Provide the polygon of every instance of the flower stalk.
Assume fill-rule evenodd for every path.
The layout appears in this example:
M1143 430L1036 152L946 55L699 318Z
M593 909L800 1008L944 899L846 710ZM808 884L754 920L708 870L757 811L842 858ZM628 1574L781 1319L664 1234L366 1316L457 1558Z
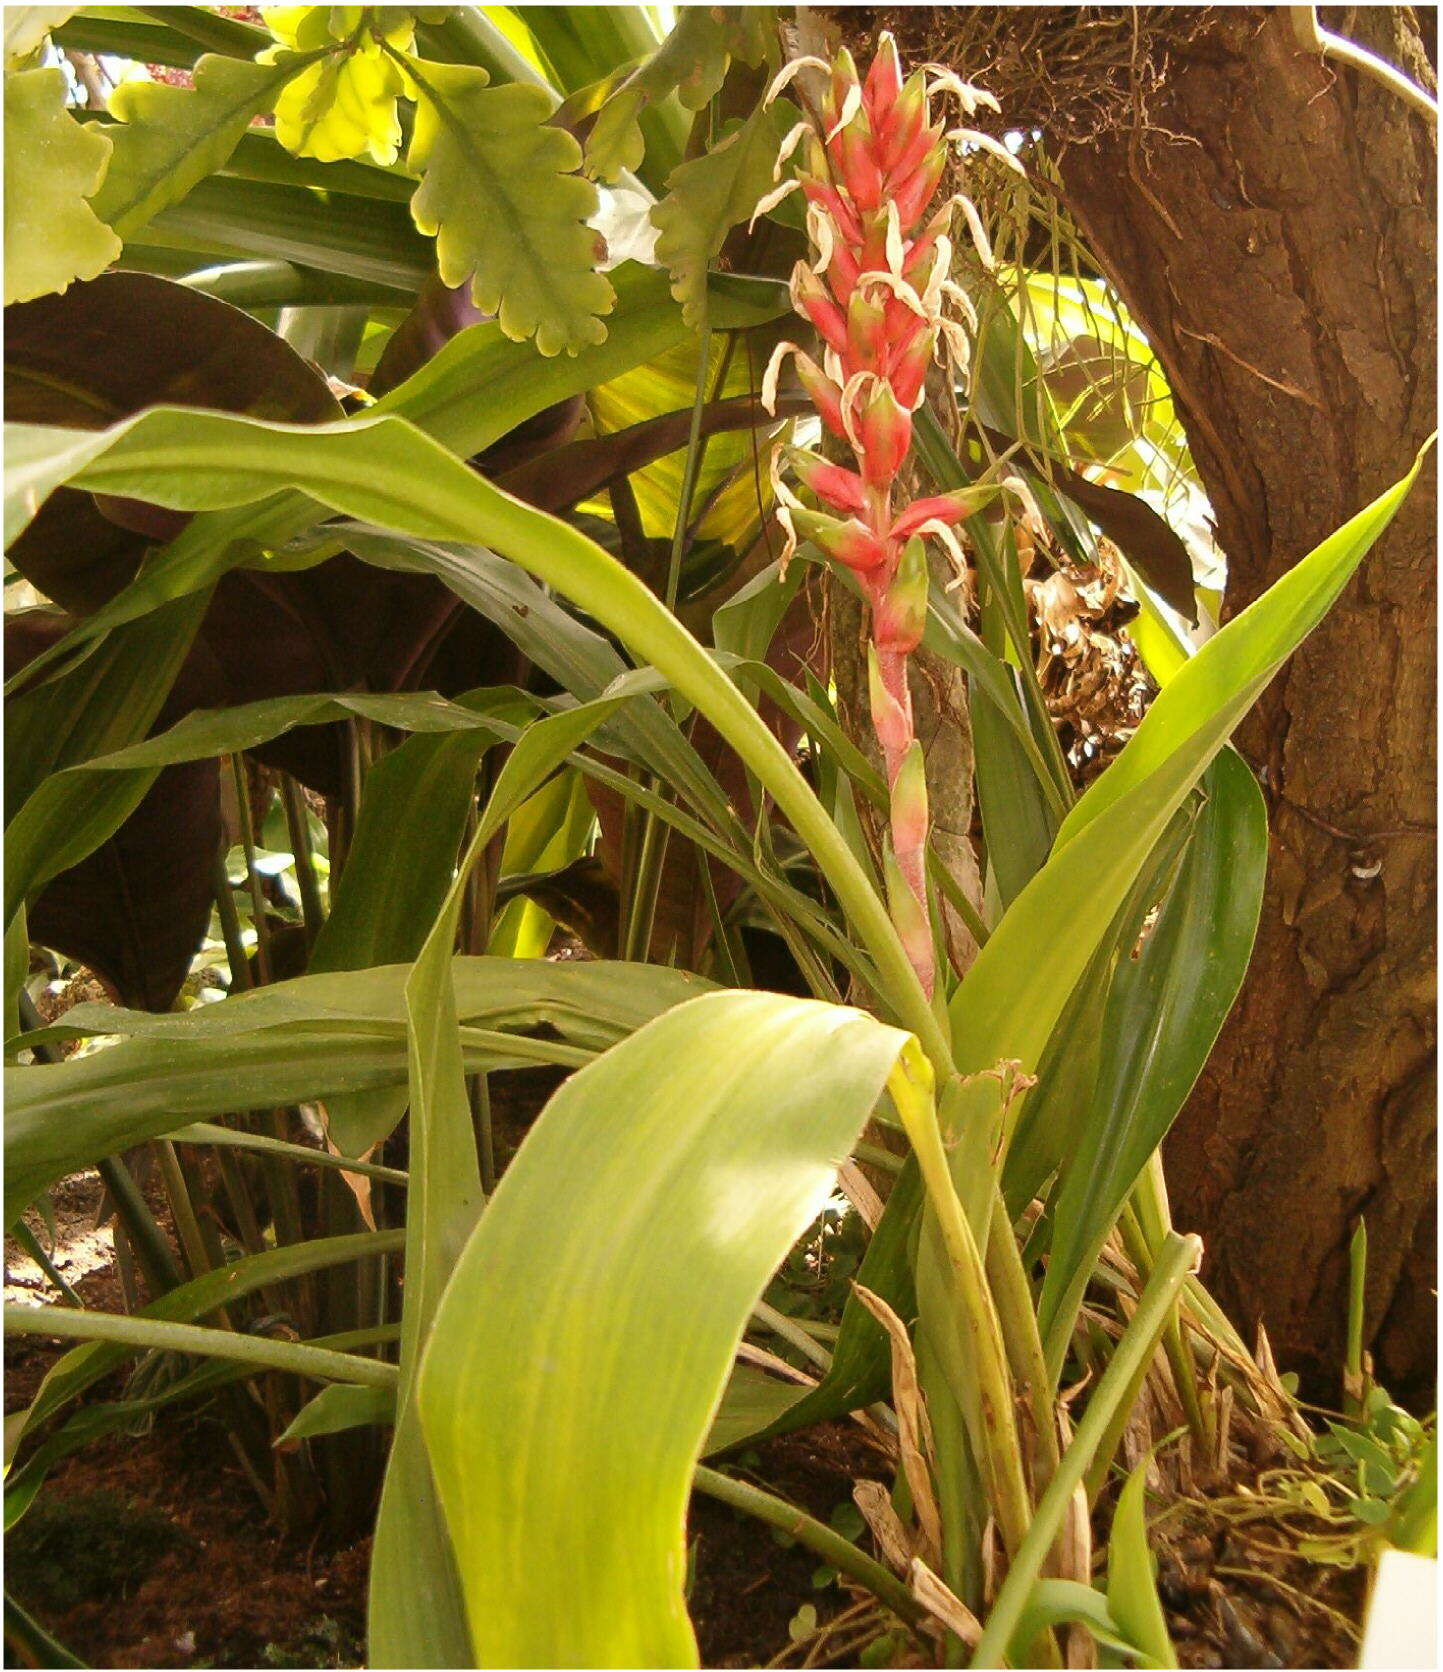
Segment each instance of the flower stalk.
M954 201L935 204L951 143L958 137L932 118L938 90L954 93L968 115L989 98L948 75L918 71L905 79L891 35L884 35L864 80L845 48L830 62L802 59L784 69L778 88L808 66L826 72L825 91L784 145L777 172L800 149L791 177L767 201L799 188L805 196L813 260L798 262L790 284L793 307L815 330L823 348L821 365L794 343L780 344L764 379L763 402L773 407L781 364L789 357L829 436L852 457L844 465L800 447L782 448L772 470L788 542L783 563L802 539L854 574L870 612L869 704L890 791L890 833L884 861L891 916L928 998L937 980L924 865L929 816L921 746L915 735L908 669L927 623L928 539L939 539L958 566L964 560L954 530L974 503L964 491L908 501L900 481L912 447L913 414L924 401L927 370L940 358L966 369L969 344L949 304L971 313L950 275L952 251L949 230ZM788 484L782 470L814 501L806 504Z

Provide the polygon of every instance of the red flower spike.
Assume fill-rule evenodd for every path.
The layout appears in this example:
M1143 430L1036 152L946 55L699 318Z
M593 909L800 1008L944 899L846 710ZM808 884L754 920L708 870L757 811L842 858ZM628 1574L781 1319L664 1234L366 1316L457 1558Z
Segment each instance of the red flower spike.
M856 515L863 511L866 503L865 488L861 477L855 472L828 461L818 454L802 448L786 448L785 456L798 480L810 491L837 511Z
M886 173L895 173L900 159L926 125L927 101L924 76L919 71L909 78L901 90L882 129L879 148L879 163Z
M864 102L876 126L880 129L890 114L903 85L900 61L894 40L885 34L870 67L863 86Z
M898 541L906 541L928 522L939 522L951 526L969 516L975 507L961 494L947 494L922 499L914 502L893 521L890 531L891 538Z
M892 481L910 449L912 426L911 414L899 404L889 384L879 380L871 397L854 420L861 455L862 475L868 484L884 485Z
M925 627L928 579L923 530L957 548L951 529L973 509L967 491L919 500L893 514L894 486L913 439L911 412L920 402L940 331L957 329L941 313L948 299L937 264L950 223L951 205L931 206L949 157L944 129L930 124L926 80L920 72L904 81L894 45L887 37L860 83L851 56L838 54L823 105L823 125L807 142L808 167L797 172L807 198L830 223L809 219L809 229L829 254L825 276L800 265L791 285L794 307L809 318L832 350L827 373L793 347L799 377L830 431L850 443L856 470L804 450L788 450L792 473L825 509L800 506L782 489L790 531L856 573L870 609L869 682L873 724L886 761L892 838L885 856L891 916L925 994L935 986L935 959L928 913L925 863L928 813L921 747L915 739L907 666Z

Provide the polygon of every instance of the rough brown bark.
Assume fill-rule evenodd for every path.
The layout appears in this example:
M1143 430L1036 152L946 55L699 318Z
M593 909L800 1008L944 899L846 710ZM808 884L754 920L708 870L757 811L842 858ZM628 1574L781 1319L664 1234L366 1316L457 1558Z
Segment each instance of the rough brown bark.
M1238 740L1268 793L1272 826L1270 881L1251 975L1207 1072L1168 1145L1169 1174L1179 1220L1208 1234L1211 1284L1246 1319L1264 1318L1282 1362L1336 1378L1344 1326L1348 1231L1359 1213L1369 1222L1369 1328L1383 1375L1403 1390L1422 1393L1432 1379L1435 1155L1435 476L1432 467L1337 608L1281 675ZM1222 13L1167 74L1150 112L1159 133L1142 146L1123 133L1062 155L1063 190L1093 249L1153 341L1172 383L1229 561L1229 611L1237 611L1403 471L1436 422L1435 134L1385 89L1297 50L1284 13L1249 9ZM1418 79L1430 80L1410 10L1380 7L1338 22Z
M886 11L906 53L942 58L998 95L1008 123L1040 129L1058 164L1063 197L1103 269L1148 334L1169 377L1230 565L1228 608L1233 614L1404 471L1436 422L1435 131L1379 83L1299 51L1284 8L914 8ZM1348 1234L1360 1213L1369 1227L1368 1330L1381 1371L1395 1391L1430 1400L1434 1358L1435 1030L1435 473L1433 466L1331 616L1282 673L1237 740L1268 793L1272 827L1270 882L1252 972L1207 1072L1167 1147L1176 1219L1208 1241L1208 1280L1242 1323L1264 1319L1281 1363L1304 1370L1314 1391L1336 1397L1344 1325ZM1326 10L1322 19L1432 88L1431 54L1413 7Z

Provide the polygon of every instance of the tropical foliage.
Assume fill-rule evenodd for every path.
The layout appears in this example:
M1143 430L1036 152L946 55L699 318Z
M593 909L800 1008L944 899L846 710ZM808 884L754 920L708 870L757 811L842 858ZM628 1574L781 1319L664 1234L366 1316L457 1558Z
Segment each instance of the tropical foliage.
M804 54L788 18L767 8L684 8L665 32L648 8L266 8L260 24L199 7L7 11L6 395L7 685L6 1216L41 1254L47 1191L98 1165L132 1278L130 1311L7 1307L6 1329L74 1340L9 1433L8 1523L28 1513L60 1458L160 1406L209 1399L275 1519L374 1529L368 1665L694 1666L686 1593L686 1502L694 1489L785 1525L867 1597L877 1664L1059 1664L1072 1652L1174 1664L1149 1562L1143 1405L1197 1458L1217 1456L1233 1408L1313 1454L1297 1406L1198 1283L1198 1240L1173 1231L1158 1154L1247 969L1264 878L1268 823L1256 781L1228 740L1269 680L1342 592L1407 493L1417 466L1216 632L1217 582L1163 518L1197 488L1155 365L1105 286L1029 271L989 206L1028 190L1024 156L967 127L987 95L936 69ZM1101 772L1065 750L1040 676L1035 560L1126 585L1157 696ZM861 1501L875 1555L737 1475L739 1447L854 1412L889 1448L895 1479ZM928 761L912 708L925 663L966 677L980 808L977 875L951 864L930 823ZM866 1251L821 1318L787 1281L788 1255L839 1213L838 1176ZM1353 1493L1414 1530L1425 1436L1389 1419L1389 1479ZM870 719L839 700L846 647L817 620L852 588L867 607ZM492 1100L538 1064L560 1082L515 1152ZM36 1006L63 958L98 974L108 997L48 1015ZM80 100L75 60L181 68L183 86L138 72ZM1088 1518L1115 1501L1107 1559L1093 1576ZM133 1368L122 1399L85 1398L120 1365ZM588 956L546 959L558 922ZM1356 1455L1361 1418L1328 1443Z

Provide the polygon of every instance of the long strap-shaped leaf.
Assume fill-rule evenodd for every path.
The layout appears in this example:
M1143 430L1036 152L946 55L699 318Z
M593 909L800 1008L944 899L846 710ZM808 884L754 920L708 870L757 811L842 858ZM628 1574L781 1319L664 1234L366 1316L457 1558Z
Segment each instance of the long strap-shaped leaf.
M502 1181L443 1298L421 1371L421 1414L464 1587L475 1666L696 1666L696 1647L683 1600L685 1508L690 1479L748 1314L773 1268L825 1200L834 1169L865 1121L907 1036L849 1009L762 993L723 992L683 1005L574 1076L553 1098Z
M9 432L6 502L7 538L20 529L51 490L68 481L185 510L242 505L283 488L296 488L340 512L427 538L485 543L533 572L614 631L638 661L653 665L705 714L758 776L819 862L844 909L877 963L886 999L943 1071L949 1064L948 1042L903 950L885 905L791 758L730 679L642 582L573 527L511 499L403 420L383 417L305 428L162 406L96 434L18 425Z
M1406 497L1422 465L1422 454L1405 477L1347 523L1209 641L1166 685L1126 748L1065 819L1048 862L1016 899L956 991L949 1006L957 1068L977 1077L954 1091L948 1112L952 1130L967 1134L953 1154L954 1176L976 1226L987 1205L981 1191L1000 1116L997 1080L981 1073L1006 1058L1034 1070L1058 1017L1162 830L1268 681L1323 616Z

